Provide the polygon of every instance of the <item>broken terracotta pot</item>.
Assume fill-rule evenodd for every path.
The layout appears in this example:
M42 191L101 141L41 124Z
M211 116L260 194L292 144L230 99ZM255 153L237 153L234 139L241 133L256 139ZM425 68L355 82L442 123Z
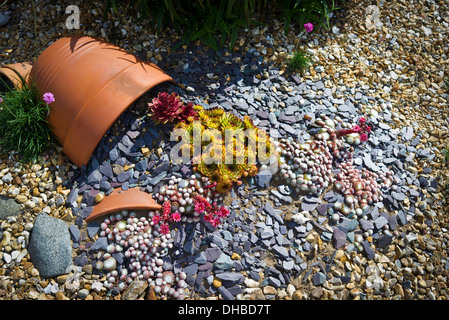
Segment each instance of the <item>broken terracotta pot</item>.
M42 94L46 92L54 93L55 101L50 105L51 111L48 119L53 132L63 147L63 151L71 161L80 167L87 164L94 150L107 131L122 113L136 100L147 91L163 82L170 81L174 83L173 79L154 64L146 62L118 47L104 41L84 36L63 37L50 45L38 58L36 66L31 71L31 79L35 80Z
M142 191L136 187L135 188L131 188L124 191L120 188L115 188L112 193L105 197L104 197L102 201L94 206L92 211L85 221L89 222L105 215L125 210L144 210L157 211L161 209L161 205L157 204L150 194Z
M4 85L4 83L9 87L13 86L19 89L22 87L22 82L20 78L17 74L18 73L23 77L26 82L29 80L30 72L32 68L32 64L28 62L20 63L6 65L0 69L0 87Z

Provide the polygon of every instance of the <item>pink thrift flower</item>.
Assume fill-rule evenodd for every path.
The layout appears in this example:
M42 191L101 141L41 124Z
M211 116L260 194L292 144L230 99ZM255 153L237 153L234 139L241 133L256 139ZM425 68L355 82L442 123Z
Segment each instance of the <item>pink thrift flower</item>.
M181 214L180 216L179 212L174 212L171 216L171 219L172 217L173 221L178 222L181 220Z
M360 136L360 140L363 142L367 141L368 139L368 135L364 133L363 132Z
M48 92L43 95L43 100L46 104L50 104L55 101L54 95L52 93Z
M169 233L169 227L167 223L163 223L162 225L161 223L161 226L159 230L159 232L165 235Z
M311 32L313 29L313 24L311 23L306 23L305 25L304 23L304 27L306 31L307 32Z

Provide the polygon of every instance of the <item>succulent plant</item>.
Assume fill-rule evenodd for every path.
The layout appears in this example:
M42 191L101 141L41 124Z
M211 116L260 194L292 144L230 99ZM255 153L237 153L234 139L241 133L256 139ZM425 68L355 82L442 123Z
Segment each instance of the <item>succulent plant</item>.
M160 124L164 124L173 122L178 121L183 121L188 120L192 121L196 114L196 111L193 104L191 102L184 104L176 93L169 94L165 92L158 93L158 97L153 99L152 103L148 103L149 109L148 109L150 117L155 123Z
M233 184L243 177L255 176L259 170L255 163L258 151L257 144L265 148L263 157L269 157L271 154L272 145L269 137L266 132L255 127L248 115L241 119L235 115L220 108L206 110L199 106L193 106L197 116L194 117L195 123L188 120L180 122L174 127L184 129L183 138L190 143L190 154L194 156L195 147L201 146L203 153L193 158L194 170L209 178L211 182L216 183L216 191L223 193L229 191ZM199 127L193 127L199 123Z

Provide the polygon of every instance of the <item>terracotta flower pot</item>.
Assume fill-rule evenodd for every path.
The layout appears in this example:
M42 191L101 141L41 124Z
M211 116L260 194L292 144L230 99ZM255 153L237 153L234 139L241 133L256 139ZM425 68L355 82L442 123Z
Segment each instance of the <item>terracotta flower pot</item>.
M38 57L37 66L31 70L31 79L35 80L41 93L50 92L54 94L56 101L50 105L51 111L48 119L53 132L63 147L63 151L73 163L79 166L86 165L96 147L104 135L121 114L125 110L144 93L153 87L163 82L170 81L174 83L173 79L154 64L142 61L133 55L118 47L104 41L82 36L71 36L62 38L53 43Z
M142 191L137 187L124 191L117 187L111 194L107 196L99 203L94 206L92 211L85 221L89 222L105 215L125 210L139 210L143 209L147 210L156 211L160 210L161 206L152 198L151 194Z
M18 73L23 77L25 81L29 81L30 72L32 68L32 64L28 62L20 63L6 65L0 69L0 87L1 89L5 82L9 86L13 85L17 88L21 88L22 82L20 78L17 74Z

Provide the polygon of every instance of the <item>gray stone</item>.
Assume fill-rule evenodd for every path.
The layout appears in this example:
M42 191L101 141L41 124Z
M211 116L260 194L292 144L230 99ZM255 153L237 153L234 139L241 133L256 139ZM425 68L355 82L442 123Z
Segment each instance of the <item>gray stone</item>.
M47 278L65 274L67 267L72 264L72 249L69 231L67 225L64 221L51 217L42 212L36 218L31 234L28 250L31 260L39 271L41 277Z
M138 171L142 172L146 171L146 170L148 166L148 158L144 158L144 159L140 161L135 165L135 169Z
M9 21L11 17L11 15L10 17L11 11L6 11L4 12L0 12L0 28L6 25Z
M70 226L69 224L69 230L71 237L71 238L74 242L79 243L80 237L80 231L75 225L71 224Z
M0 220L5 220L9 217L13 216L17 216L21 211L21 205L17 203L14 199L4 196L0 196Z
M338 249L342 247L346 244L346 233L341 230L338 228L334 228L333 231L333 239L335 248Z
M382 235L381 235L377 241L377 246L381 248L383 248L390 244L392 240L392 236L389 236L384 234Z
M99 237L96 241L89 249L93 251L106 250L108 245L108 241L106 237Z
M89 237L92 238L97 234L100 228L100 224L98 222L94 221L89 223L88 222L86 229L87 227L87 232Z
M398 201L404 201L405 197L405 194L398 192L392 192L391 194L394 199Z
M272 249L276 255L282 258L283 259L285 259L289 257L289 253L287 249L284 247L280 246L276 244L276 245L273 246Z
M205 250L206 258L208 262L214 262L219 258L222 253L222 251L221 249L217 247L212 247L214 248L209 248Z
M102 175L98 169L97 169L93 171L89 174L89 175L87 179L87 184L92 185L100 183L101 179L102 179Z
M381 229L383 227L387 224L388 224L388 219L387 219L384 217L383 216L379 216L374 222L375 225L377 229Z
M130 170L122 172L117 176L117 181L121 183L123 183L128 180L129 180L132 175L132 171Z
M227 270L233 268L235 265L234 259L233 261L230 256L224 253L222 253L214 263L214 267L218 269Z
M318 272L313 275L312 281L315 286L323 285L326 280L326 276L325 274L321 272Z
M224 300L235 300L234 296L232 294L226 287L222 286L220 286L217 290L222 296Z
M109 159L114 162L119 158L120 154L120 152L117 147L115 147L109 151Z
M366 254L367 254L368 259L372 260L374 257L375 253L373 249L371 248L371 244L366 240L362 242L362 245L364 249Z
M283 219L280 215L271 205L272 204L266 203L263 208L264 212L268 214L276 220L281 223L283 223Z
M243 274L234 272L223 272L216 275L217 278L223 280L223 285L226 285L224 286L229 287L239 283L241 281L242 281L245 276Z
M256 184L259 188L268 188L270 184L270 182L272 178L272 174L270 170L264 170L260 172L255 176L254 180Z

